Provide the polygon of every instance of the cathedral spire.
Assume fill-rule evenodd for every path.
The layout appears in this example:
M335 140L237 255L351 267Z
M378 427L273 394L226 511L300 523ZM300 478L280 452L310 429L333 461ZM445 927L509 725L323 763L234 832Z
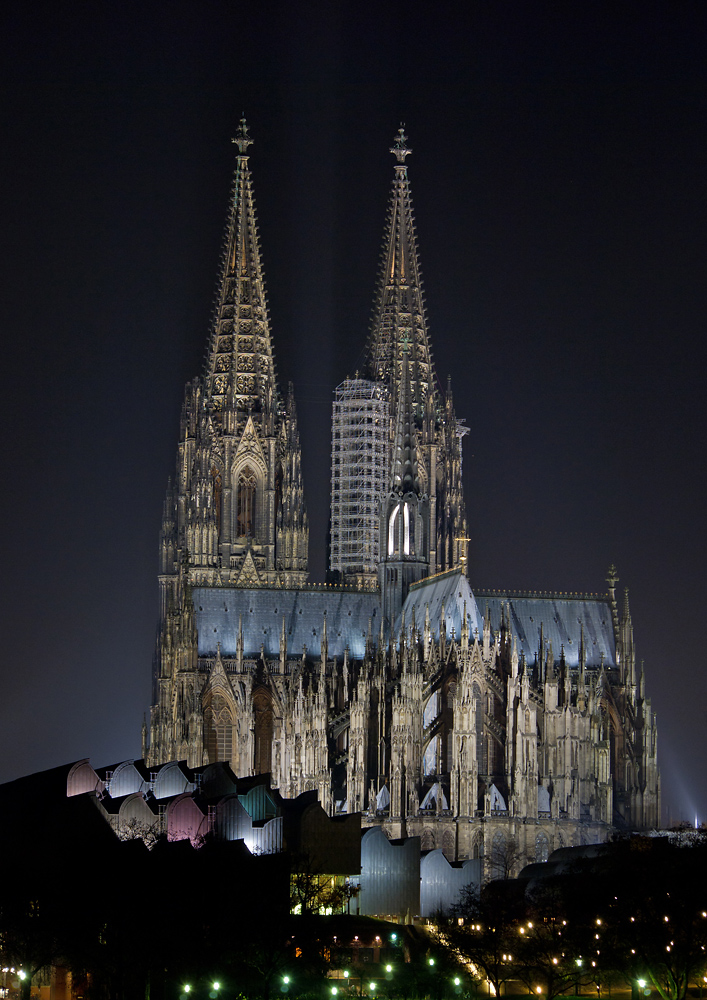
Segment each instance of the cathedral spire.
M252 143L244 117L233 140L238 148L226 233L222 270L218 288L214 322L207 356L205 373L210 397L218 409L222 409L230 390L239 409L259 411L272 396L276 396L275 370L254 202L247 150Z
M413 211L405 158L413 151L407 146L407 138L401 125L390 151L397 157L381 258L381 268L368 347L368 373L371 380L388 383L394 400L399 381L403 358L403 344L409 344L410 375L413 401L420 406L433 388L434 376L428 337Z

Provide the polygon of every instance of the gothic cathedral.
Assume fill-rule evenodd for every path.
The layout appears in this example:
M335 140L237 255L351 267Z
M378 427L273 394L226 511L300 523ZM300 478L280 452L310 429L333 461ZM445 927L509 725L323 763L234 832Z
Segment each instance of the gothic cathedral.
M150 720L143 730L143 755L150 766L181 759L193 767L227 760L238 777L267 772L286 798L313 788L330 814L361 812L364 825L380 824L390 837L420 835L423 850L440 846L450 860L479 856L511 844L540 861L555 847L604 841L613 829L649 829L661 822L656 723L636 661L628 597L619 613L613 567L604 596L472 591L467 578L467 527L462 485L462 441L467 429L456 416L450 384L442 395L437 388L424 305L407 163L410 151L402 127L393 142L394 174L365 370L336 387L333 406L329 584L307 584L308 523L302 484L299 435L292 387L282 396L276 378L249 165L250 137L241 121L216 312L203 375L186 386L174 480L168 484L160 538L160 618Z

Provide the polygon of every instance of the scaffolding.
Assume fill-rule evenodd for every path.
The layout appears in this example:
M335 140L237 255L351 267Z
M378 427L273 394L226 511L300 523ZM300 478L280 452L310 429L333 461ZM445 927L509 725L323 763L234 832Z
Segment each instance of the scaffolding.
M389 472L390 412L387 388L381 383L358 378L344 380L335 390L332 419L331 534L330 539L330 570L341 575L342 580L361 586L376 585L380 550L380 526L381 502L389 487Z

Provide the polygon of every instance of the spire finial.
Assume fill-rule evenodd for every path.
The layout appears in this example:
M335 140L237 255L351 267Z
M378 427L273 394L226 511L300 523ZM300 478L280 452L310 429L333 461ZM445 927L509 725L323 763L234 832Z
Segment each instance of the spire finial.
M399 164L404 164L406 156L412 153L412 149L407 146L407 137L404 132L404 123L401 123L400 127L394 140L394 144L389 151L395 155Z
M245 115L240 119L240 124L236 136L231 140L238 145L240 155L244 155L247 151L248 146L252 144L253 140L249 136Z

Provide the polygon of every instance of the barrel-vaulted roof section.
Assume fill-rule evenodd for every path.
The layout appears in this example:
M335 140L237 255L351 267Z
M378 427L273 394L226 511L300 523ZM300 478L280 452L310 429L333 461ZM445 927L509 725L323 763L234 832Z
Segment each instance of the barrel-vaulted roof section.
M472 642L476 628L481 637L483 620L467 579L461 572L450 572L429 578L412 587L405 602L401 616L396 624L396 635L401 629L403 617L407 628L411 626L414 613L416 629L422 631L428 611L432 636L439 639L440 622L443 610L447 638L451 639L453 632L457 640L460 636L462 623L465 613Z

